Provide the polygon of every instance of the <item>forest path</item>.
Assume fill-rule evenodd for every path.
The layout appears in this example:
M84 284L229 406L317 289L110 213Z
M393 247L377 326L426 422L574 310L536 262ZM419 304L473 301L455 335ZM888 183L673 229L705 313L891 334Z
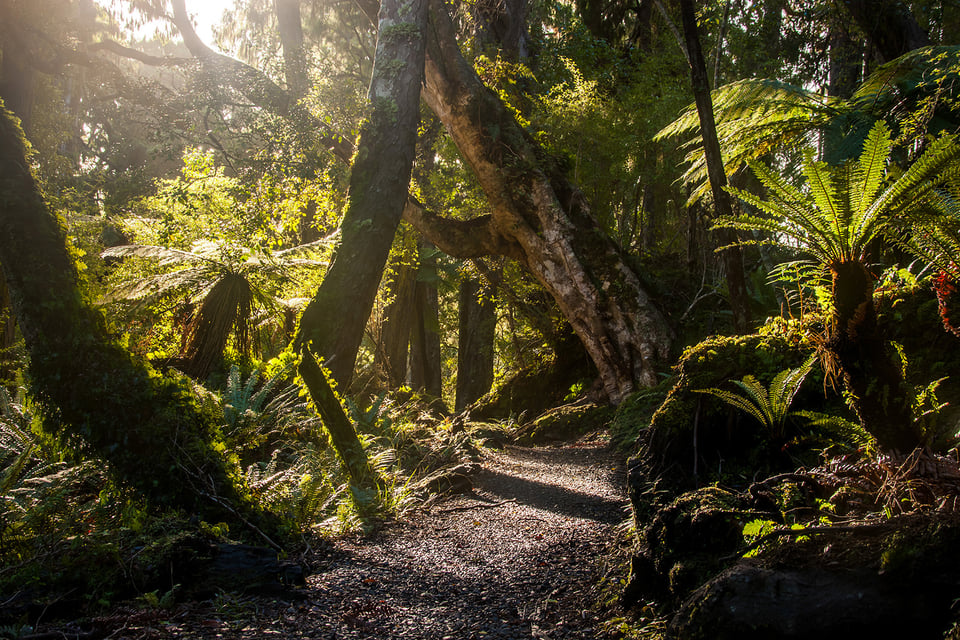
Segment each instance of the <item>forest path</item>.
M440 500L429 508L422 508L370 535L345 535L307 555L314 572L294 598L221 594L208 601L182 603L169 610L161 608L121 610L93 621L95 631L82 637L122 640L208 639L233 640L296 638L319 640L451 640L594 639L602 636L596 609L601 575L617 538L616 528L626 517L623 458L610 451L602 435L557 447L528 448L518 447L483 451L472 492ZM58 631L41 637L61 637Z
M339 539L315 575L308 578L309 599L291 611L304 638L382 638L440 640L509 640L527 638L595 638L599 636L593 609L602 558L616 538L615 529L625 518L624 462L600 440L587 440L560 447L538 448L508 447L500 451L484 451L473 492L443 500L427 511L420 511L370 537Z

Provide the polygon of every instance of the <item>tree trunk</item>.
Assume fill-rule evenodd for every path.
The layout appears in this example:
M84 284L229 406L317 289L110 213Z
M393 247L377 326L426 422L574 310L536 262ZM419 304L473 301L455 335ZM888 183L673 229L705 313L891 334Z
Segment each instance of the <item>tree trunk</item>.
M0 96L4 101L6 105L20 120L23 131L30 131L34 102L36 79L36 73L24 57L24 52L11 45L2 50L2 68L0 68Z
M721 217L733 217L730 195L726 192L727 180L715 124L710 87L697 29L693 0L680 0L684 37L688 54L694 97L699 117L705 157L716 213ZM722 251L723 262L725 267L730 306L733 313L733 324L735 332L742 333L749 331L751 322L749 303L744 272L742 253L739 247L731 246L736 240L735 232L727 230L718 230L717 238L721 245L729 247Z
M373 470L353 425L346 414L339 398L333 388L328 374L316 361L305 345L301 351L301 362L298 370L321 416L330 438L333 447L348 473L356 506L362 511L375 505L383 488L383 481Z
M13 351L16 340L16 323L13 310L11 306L10 293L4 277L0 276L0 384L11 390L15 389L17 368L15 355Z
M414 296L414 321L410 337L410 383L413 389L423 391L437 398L442 398L442 380L439 323L439 301L436 283L438 278L435 257L425 255L435 248L428 242L420 240L420 263L416 278Z
M322 284L302 315L297 340L298 344L307 344L341 387L345 389L352 376L356 357L406 200L416 142L426 26L427 0L391 0L381 3L377 48L369 94L372 114L361 130L359 148L352 167L347 208L341 224L341 239Z
M275 0L274 5L283 52L284 64L284 70L288 89L294 98L299 100L306 96L309 90L309 78L307 72L306 58L303 43L303 34L300 7L300 0Z
M606 395L616 404L633 390L635 383L652 386L657 383L656 363L667 357L673 333L616 244L596 223L582 194L569 184L559 166L524 131L496 95L484 86L459 51L452 23L443 3L435 0L432 5L432 38L428 45L424 99L442 121L468 164L472 168L492 207L492 215L460 226L410 205L404 215L444 252L459 258L490 254L491 247L519 260L550 293L583 342L597 366Z
M408 361L408 354L412 324L416 279L416 269L407 264L398 264L393 271L393 276L386 285L391 299L387 306L381 323L379 339L375 356L375 363L385 376L388 388L395 389L401 387L406 381Z
M31 389L46 409L46 427L60 430L87 443L95 453L108 462L110 470L121 481L139 491L152 505L179 508L211 520L262 520L262 516L233 482L238 472L213 447L215 425L204 415L184 385L161 377L147 367L135 361L129 352L108 338L103 317L85 301L79 287L76 267L67 249L67 237L61 222L48 208L30 171L23 133L12 115L0 105L0 262L10 293L10 297L30 358Z
M846 389L849 393L851 406L860 418L863 428L876 438L881 448L908 452L921 443L921 436L914 425L910 403L912 396L906 387L896 354L892 353L879 331L873 297L874 278L861 262L854 261L831 265L833 298L835 309L828 338L827 348L835 357Z
M459 413L490 390L493 382L494 366L494 345L496 322L496 305L492 297L492 292L476 280L469 278L461 282L459 294L459 316L457 382L455 405L455 411Z

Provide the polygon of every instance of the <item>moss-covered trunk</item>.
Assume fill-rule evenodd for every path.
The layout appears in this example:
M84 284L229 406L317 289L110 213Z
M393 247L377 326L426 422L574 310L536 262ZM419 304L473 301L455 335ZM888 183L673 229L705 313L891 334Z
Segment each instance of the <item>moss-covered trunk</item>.
M912 419L911 396L904 380L897 356L887 344L879 330L873 298L874 278L860 261L849 261L831 265L834 312L827 345L830 353L835 356L852 407L860 419L863 428L875 437L882 448L909 451L921 443L921 438Z
M417 135L420 89L423 73L424 35L426 28L426 0L389 0L380 5L377 48L369 94L371 114L361 129L358 151L353 162L347 207L341 226L341 239L324 280L302 316L297 341L301 344L308 344L341 387L345 388L352 375L356 357L406 200Z
M596 222L583 195L568 182L562 168L526 133L496 94L485 87L459 50L455 30L443 2L433 0L431 12L431 39L428 45L424 99L442 121L485 192L493 212L482 230L475 228L472 239L454 234L445 222L409 211L409 219L433 242L450 254L469 258L469 243L503 247L501 254L517 258L551 294L585 346L598 369L606 394L617 403L639 385L653 385L657 382L656 364L667 357L672 338L670 327L618 247Z
M382 481L372 468L354 427L347 416L339 399L332 387L328 375L314 359L308 348L304 347L301 352L302 359L298 370L322 418L335 451L346 469L351 481L351 488L358 507L362 509L373 505L384 488Z
M242 494L236 468L218 453L213 442L214 419L201 411L187 387L157 374L108 337L102 317L84 298L63 225L47 205L30 170L26 144L17 120L0 104L0 260L14 310L30 356L30 388L45 406L48 427L56 428L87 443L96 454L108 462L112 472L122 482L139 490L153 505L174 507L214 519L261 519L257 511Z

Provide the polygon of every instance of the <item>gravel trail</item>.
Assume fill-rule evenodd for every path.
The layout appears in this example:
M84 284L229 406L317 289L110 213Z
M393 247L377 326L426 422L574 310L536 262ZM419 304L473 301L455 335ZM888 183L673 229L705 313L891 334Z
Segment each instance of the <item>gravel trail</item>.
M597 638L590 592L599 579L599 560L615 538L614 528L624 519L623 464L599 442L582 442L558 448L508 448L498 452L485 452L473 492L443 501L428 512L420 512L370 538L338 540L324 567L308 580L313 637L346 638L386 638L442 640L545 638Z
M508 447L499 451L484 450L471 492L441 500L369 535L342 536L311 555L314 572L296 598L220 595L209 601L180 604L169 610L154 608L121 610L74 629L61 627L40 637L110 638L114 640L307 638L317 640L447 640L594 639L601 636L595 609L602 562L616 542L616 527L626 518L626 498L623 491L623 461L607 449L605 442L587 440L561 447L539 448Z

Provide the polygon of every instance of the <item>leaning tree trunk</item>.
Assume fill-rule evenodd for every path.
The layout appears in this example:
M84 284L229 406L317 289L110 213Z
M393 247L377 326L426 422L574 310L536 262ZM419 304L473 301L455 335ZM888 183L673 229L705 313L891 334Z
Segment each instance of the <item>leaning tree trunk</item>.
M61 222L46 204L29 169L25 140L18 122L0 103L0 262L10 293L10 299L30 357L30 387L47 412L47 426L81 439L109 464L109 469L120 481L136 489L154 505L175 507L210 519L261 520L261 516L235 484L237 470L214 449L214 424L201 410L185 385L162 377L134 360L130 353L108 337L102 316L87 303L79 287L77 269L67 249L67 236Z
M490 217L472 222L471 231L460 236L450 223L409 205L405 214L412 223L442 250L456 257L475 257L493 245L521 262L551 294L596 363L606 395L616 404L635 389L635 384L652 385L657 383L656 364L667 357L672 338L671 329L619 249L595 221L582 194L568 183L561 168L530 138L495 93L483 85L458 48L455 31L443 1L433 0L431 40L428 45L424 98L443 123L484 190L493 211Z
M878 327L873 297L874 278L860 261L851 261L831 265L833 299L835 308L828 337L827 348L835 358L852 406L860 419L863 428L876 438L880 448L910 451L922 442L912 418L911 396L906 387L897 355L891 352Z
M340 386L346 387L352 375L356 357L406 200L416 142L426 26L427 0L392 0L381 3L377 47L369 96L372 114L361 130L359 148L352 166L347 207L340 227L341 238L330 266L319 289L305 310L301 319L297 342L310 347Z

